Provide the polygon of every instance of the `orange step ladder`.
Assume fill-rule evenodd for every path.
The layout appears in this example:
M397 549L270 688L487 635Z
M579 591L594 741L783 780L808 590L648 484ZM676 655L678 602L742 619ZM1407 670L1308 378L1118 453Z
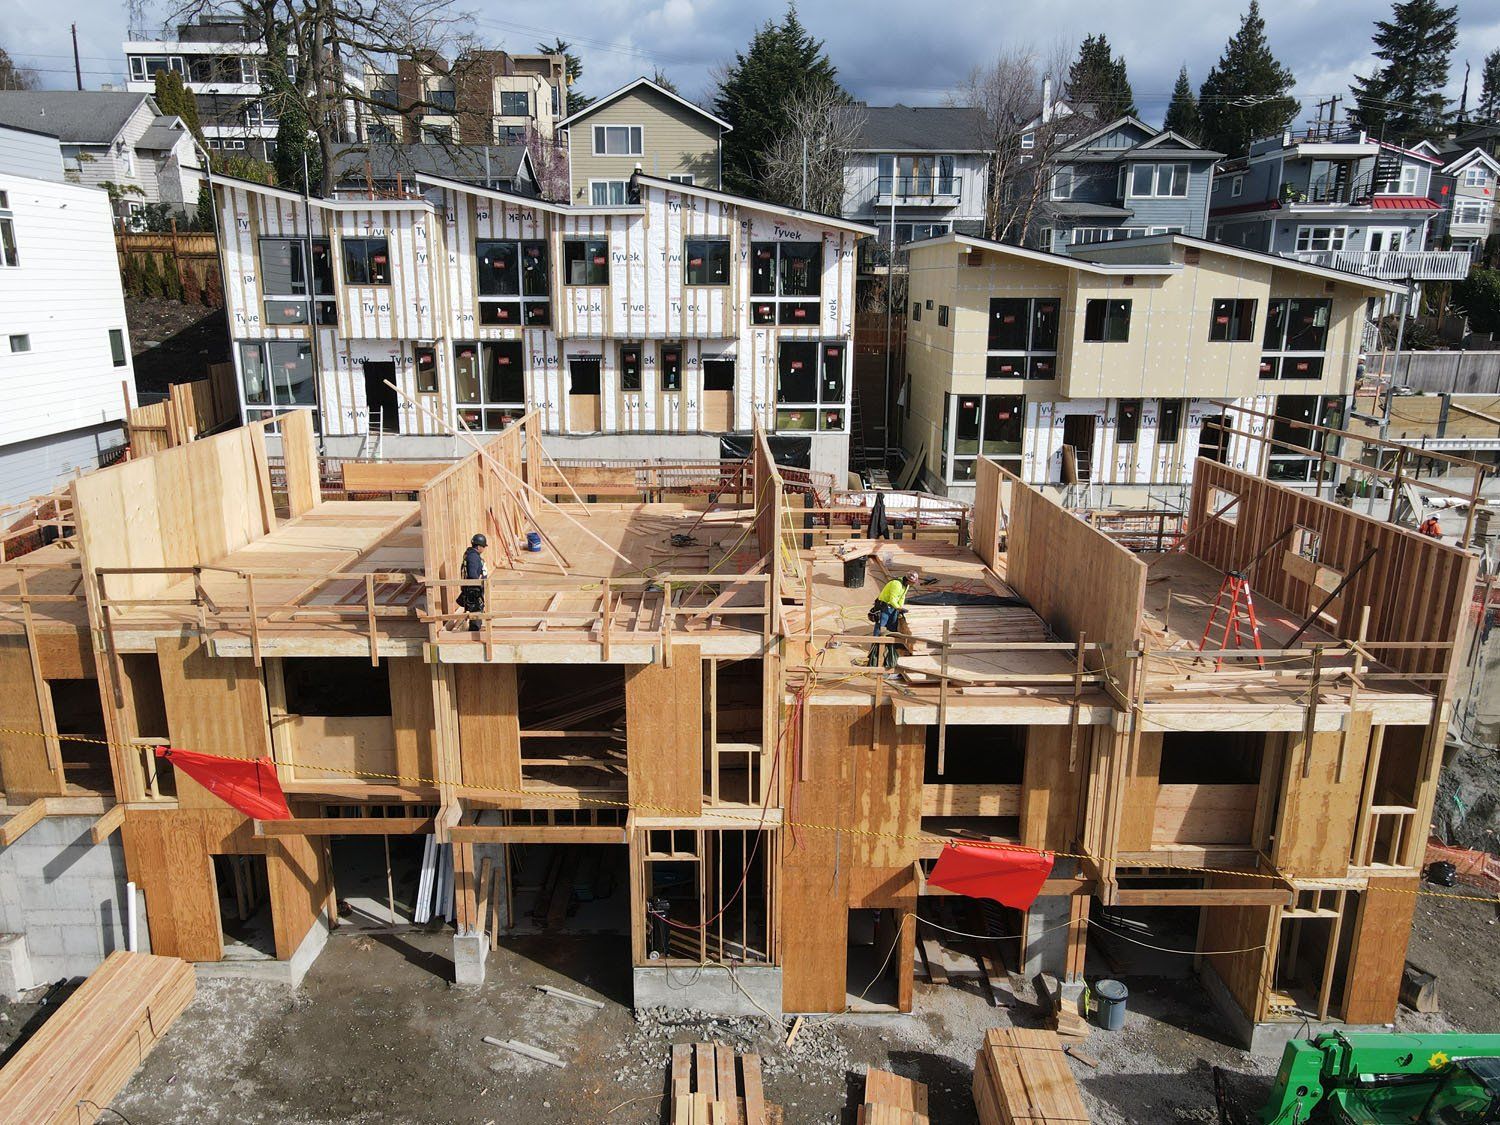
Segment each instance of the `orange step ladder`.
M1247 635L1258 653L1262 648L1259 626L1255 611L1252 591L1247 576L1233 571L1224 576L1199 645L1199 652L1204 650L1217 621L1221 609L1228 597L1227 616L1223 623L1223 633L1219 647L1223 650L1240 647L1243 635ZM1217 672L1221 667L1223 659L1221 654L1214 665ZM1264 659L1257 654L1256 659L1260 668L1265 668Z

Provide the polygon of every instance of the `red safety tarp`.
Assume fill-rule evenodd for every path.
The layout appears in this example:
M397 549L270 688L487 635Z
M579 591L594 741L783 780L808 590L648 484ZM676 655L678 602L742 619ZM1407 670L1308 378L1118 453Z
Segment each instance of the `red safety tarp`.
M269 756L252 759L231 758L158 746L157 756L167 759L176 770L181 770L213 794L248 816L262 820L288 820L292 816L276 775L275 765Z
M1052 853L1017 848L956 844L944 848L927 879L927 884L970 897L990 899L1012 908L1026 910L1033 904L1052 869L1054 860Z

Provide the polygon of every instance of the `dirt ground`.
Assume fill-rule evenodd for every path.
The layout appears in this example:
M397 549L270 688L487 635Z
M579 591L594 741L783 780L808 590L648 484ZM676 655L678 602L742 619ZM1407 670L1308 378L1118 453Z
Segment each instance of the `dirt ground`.
M1028 995L999 988L1001 1008L991 1008L977 987L917 985L916 1012L909 1016L840 1016L806 1020L792 1049L785 1048L785 1027L763 1018L710 1018L687 1012L634 1014L628 1009L629 975L619 937L518 938L490 957L487 983L477 992L449 985L450 934L357 935L336 933L298 990L240 980L201 980L197 999L113 1104L134 1125L232 1120L249 1123L411 1122L652 1125L661 1123L671 1043L714 1040L762 1053L767 1099L784 1107L787 1121L852 1124L864 1067L874 1064L929 1083L933 1122L967 1125L976 1121L970 1091L973 1056L987 1026L1035 1023ZM1264 1098L1277 1060L1251 1057L1228 1042L1222 1022L1201 989L1188 978L1130 977L1130 1010L1124 1032L1094 1031L1081 1049L1100 1064L1071 1063L1095 1125L1215 1123L1211 1068L1219 1064L1235 1074L1233 1089L1252 1105ZM1438 903L1422 900L1410 959L1440 976L1443 1015L1423 1018L1403 1010L1402 1029L1495 1031L1500 1002L1496 908L1476 903ZM484 1035L522 1040L559 1052L569 1063L562 1071L483 1044ZM0 1047L37 1011L35 1006L11 1005L0 1019ZM551 997L535 988L545 982L606 1001L599 1010Z
M145 393L165 393L169 384L206 378L210 364L230 359L229 342L224 310L155 298L127 298L126 311L137 391Z

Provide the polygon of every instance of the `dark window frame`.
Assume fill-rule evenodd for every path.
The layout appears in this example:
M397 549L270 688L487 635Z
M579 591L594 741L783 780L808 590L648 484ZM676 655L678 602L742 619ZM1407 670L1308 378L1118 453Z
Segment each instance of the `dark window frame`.
M726 287L731 284L732 276L731 241L727 238L685 238L683 245L683 286L700 287ZM694 273L695 269L702 271L703 275L695 279ZM719 280L712 279L715 273L719 274ZM695 259L699 264L694 266Z
M1062 297L990 298L988 317L986 378L1012 378L1043 381L1056 378L1057 345ZM997 338L994 329L996 318L1003 314L1010 314L1019 334L1013 332L1009 338ZM1013 371L1004 370L1008 365Z
M1133 301L1127 298L1092 298L1086 300L1085 311L1083 341L1090 343L1119 343L1128 342Z
M621 343L619 349L620 389L622 393L640 393L642 389L644 358L644 346L639 343Z
M1176 445L1180 438L1184 399L1159 399L1156 443L1160 445Z
M370 288L388 288L392 286L392 273L388 237L362 237L341 239L341 255L345 285Z
M572 288L593 288L606 287L610 285L609 244L608 239L564 239L563 244L563 285ZM573 281L574 266L583 266L584 280Z
M1258 300L1253 298L1214 298L1212 302L1208 337L1211 342L1252 342L1256 340L1255 325L1258 309Z
M1134 445L1139 442L1140 425L1143 408L1143 399L1119 399L1116 403L1116 415L1115 436L1116 444Z

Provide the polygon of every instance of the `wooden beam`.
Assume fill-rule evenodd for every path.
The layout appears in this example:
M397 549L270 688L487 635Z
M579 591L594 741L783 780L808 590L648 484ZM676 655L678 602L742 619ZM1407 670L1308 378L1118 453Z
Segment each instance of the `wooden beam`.
M1273 886L1262 888L1133 888L1123 884L1115 893L1114 906L1265 906L1290 905L1296 896L1293 891Z
M521 825L510 826L490 825L460 825L450 829L454 842L472 843L543 844L562 843L585 844L624 844L629 841L625 827L577 825L573 826Z
M20 839L22 835L36 825L46 815L47 807L45 797L34 800L24 809L0 826L0 846L10 846Z
M91 840L96 845L103 844L105 840L121 827L125 819L125 805L117 803L95 822L90 830Z
M436 819L432 817L335 817L331 818L300 818L288 820L254 820L254 835L258 837L347 835L416 835L433 833Z

